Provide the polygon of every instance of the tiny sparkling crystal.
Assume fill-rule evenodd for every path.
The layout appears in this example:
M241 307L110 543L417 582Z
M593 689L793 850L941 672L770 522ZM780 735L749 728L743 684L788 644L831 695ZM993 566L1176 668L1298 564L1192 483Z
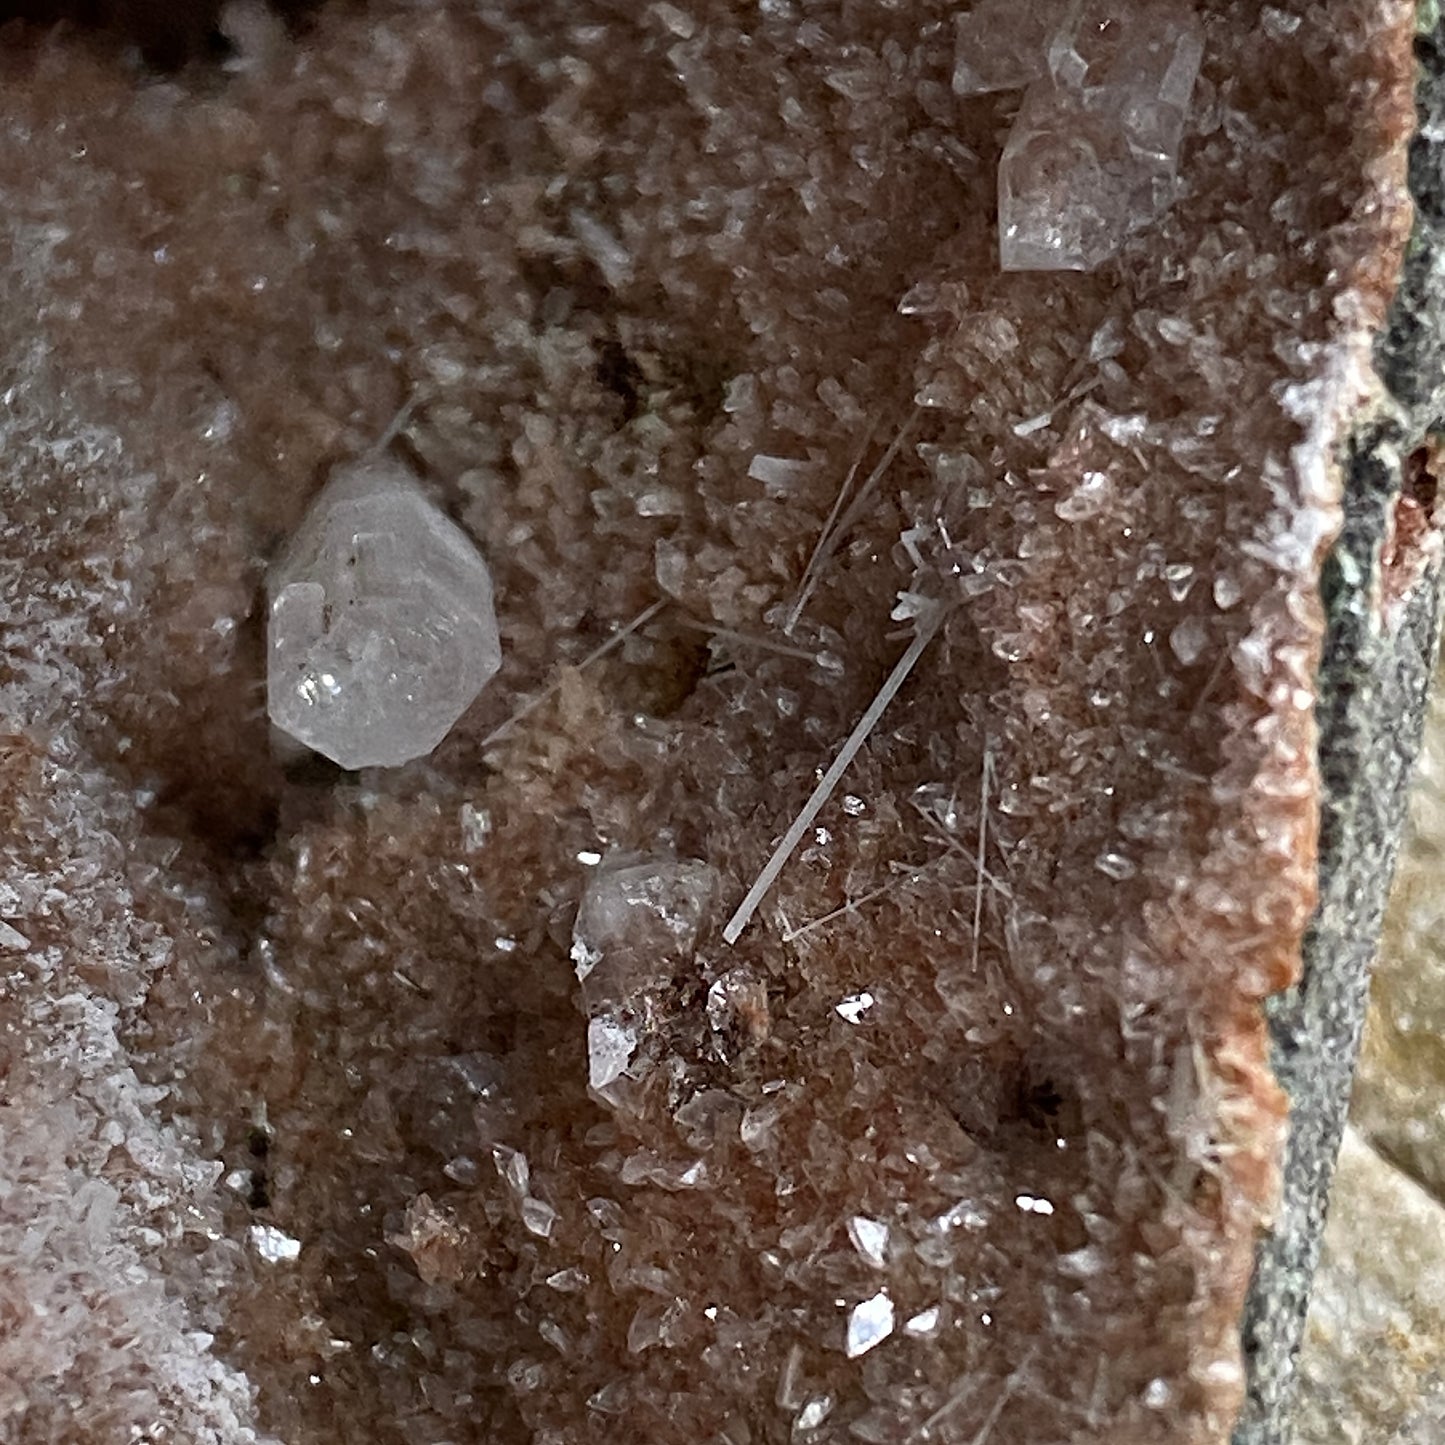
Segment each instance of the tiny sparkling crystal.
M857 994L847 996L835 1006L835 1012L849 1024L859 1024L875 1003L875 999L871 992L864 991Z
M501 657L489 569L469 537L426 496L408 471L395 462L376 460L346 467L323 489L268 578L268 706L272 721L281 729L345 768L399 765L432 752L499 668Z
M253 1225L250 1229L250 1238L253 1246L262 1259L272 1264L293 1262L299 1257L301 1242L273 1226L265 1225Z
M880 1292L853 1307L848 1320L845 1349L848 1358L856 1358L868 1352L889 1337L894 1330L895 1312L893 1301L885 1291Z
M887 1222L861 1215L849 1219L848 1230L850 1239L860 1255L877 1269L885 1265L890 1231Z

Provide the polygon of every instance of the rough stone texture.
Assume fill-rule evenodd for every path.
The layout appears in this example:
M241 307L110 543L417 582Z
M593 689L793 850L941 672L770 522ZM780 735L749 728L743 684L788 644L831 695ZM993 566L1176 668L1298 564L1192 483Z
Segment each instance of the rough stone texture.
M1352 1105L1354 1122L1380 1153L1437 1196L1445 1196L1445 1070L1440 1039L1445 1038L1445 921L1441 917L1442 844L1445 840L1445 709L1437 690L1427 723L1426 742L1411 803L1411 828L1382 942L1371 994L1371 1008Z
M1283 1201L1261 1253L1244 1330L1251 1367L1251 1400L1236 1437L1239 1442L1288 1441L1292 1415L1292 1379L1324 1224L1335 1158L1344 1128L1375 955L1404 822L1411 772L1421 737L1425 696L1439 643L1439 576L1435 565L1412 590L1396 629L1385 628L1379 614L1380 559L1386 520L1398 497L1399 474L1374 446L1352 458L1353 496L1347 503L1346 532L1329 570L1340 589L1333 598L1331 644L1323 666L1322 755L1328 792L1321 830L1321 907L1305 941L1305 974L1300 985L1269 1003L1276 1073L1291 1099ZM1341 575L1357 567L1348 584Z
M1382 944L1372 992L1372 1011L1352 1105L1356 1123L1381 1153L1439 1197L1445 1197L1445 1074L1439 1040L1445 1036L1445 957L1442 952L1440 869L1445 849L1445 706L1437 689L1427 722L1426 740L1412 798L1409 841ZM1439 228L1445 225L1445 196L1435 147L1418 143L1412 158L1412 182L1419 197L1423 239L1413 247L1406 269L1419 300L1404 308L1391 332L1391 347L1418 359L1396 385L1422 415L1438 417L1445 411L1439 390L1445 383L1445 328L1433 321L1445 312L1445 250L1439 243ZM1445 60L1435 33L1422 39L1420 50L1425 63L1425 126L1438 138L1445 123Z
M1292 1436L1295 1445L1413 1445L1438 1440L1445 1421L1445 1206L1382 1159L1354 1129L1346 1132L1334 1183L1300 1373Z
M39 1217L55 1269L5 1268L5 1430L19 1445L148 1434L202 1440L462 1442L1220 1442L1243 1395L1238 1326L1257 1226L1274 1201L1284 1105L1268 1071L1261 999L1291 981L1314 898L1319 567L1341 514L1337 455L1352 415L1377 397L1368 362L1403 245L1411 10L1395 0L1354 0L1263 27L1253 0L1200 7L1206 49L1174 207L1095 275L999 275L995 178L1012 102L956 95L952 3L390 3L319 8L301 41L258 6L226 7L230 60L157 78L89 39L10 32L0 58L6 703L4 1073L11 1137L0 1258L13 1262ZM416 396L398 449L494 566L503 669L430 759L359 780L272 752L263 703L262 578L319 488ZM605 1090L590 1088L588 1007L570 950L593 869L695 859L713 871L719 910L648 978L643 1042ZM719 931L890 675L899 690L733 948Z

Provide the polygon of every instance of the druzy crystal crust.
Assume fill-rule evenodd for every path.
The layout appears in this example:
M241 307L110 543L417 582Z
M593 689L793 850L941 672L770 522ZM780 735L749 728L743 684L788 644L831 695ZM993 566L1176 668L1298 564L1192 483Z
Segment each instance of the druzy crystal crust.
M1399 249L1414 17L1399 0L1340 0L1288 32L1250 0L1213 0L1178 195L1095 271L1000 271L997 166L1028 86L1110 90L1146 5L1055 55L1070 3L970 11L1040 35L1028 56L1000 45L993 92L959 90L954 3L861 6L836 0L386 0L327 6L252 43L262 5L234 0L225 79L183 73L157 85L58 36L0 50L0 116L26 145L0 148L13 266L0 296L14 355L3 421L12 482L0 492L10 731L0 747L0 946L17 1026L0 1039L0 1442L35 1445L164 1438L202 1445L854 1445L1224 1445L1242 1393L1239 1321L1258 1226L1273 1205L1283 1105L1269 1077L1260 998L1292 977L1315 883L1314 688L1322 544L1338 519L1336 471ZM425 398L404 444L485 554L442 517L402 462L369 460L311 499L296 491L403 396ZM343 763L399 761L450 733L424 765L357 778L290 764L257 702L269 665L273 718ZM273 573L267 663L244 625L279 527L294 540Z
M344 468L321 492L269 579L268 696L270 717L279 728L346 768L401 765L434 749L500 666L501 657L489 569L472 542L426 495L400 464L377 460Z

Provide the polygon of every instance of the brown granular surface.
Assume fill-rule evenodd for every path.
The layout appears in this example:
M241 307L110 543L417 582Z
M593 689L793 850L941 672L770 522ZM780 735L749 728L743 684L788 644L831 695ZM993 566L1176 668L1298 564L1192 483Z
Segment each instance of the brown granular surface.
M0 1437L8 1441L374 1441L374 1445L1223 1441L1241 1392L1237 1320L1281 1138L1258 1001L1291 978L1312 899L1318 564L1338 516L1334 446L1373 384L1367 360L1403 245L1413 6L1392 0L1202 6L1207 46L1174 209L1095 275L999 273L993 175L1016 95L954 97L952 3L742 0L337 0L289 26L253 4L221 11L230 57L146 72L107 33L0 28L0 308L5 475L0 485L0 849L0 1020ZM429 761L352 776L287 749L264 718L263 573L332 467L366 450L410 399L398 449L483 549L496 583L504 669ZM590 1091L586 1015L569 951L581 892L613 867L701 860L717 882L694 947L646 955L643 1041L618 1086ZM909 642L918 615L943 619L897 696L735 945L720 930ZM854 1307L885 1293L893 1333L856 1358L845 1347ZM866 500L827 523L847 477ZM577 664L659 602L605 657Z

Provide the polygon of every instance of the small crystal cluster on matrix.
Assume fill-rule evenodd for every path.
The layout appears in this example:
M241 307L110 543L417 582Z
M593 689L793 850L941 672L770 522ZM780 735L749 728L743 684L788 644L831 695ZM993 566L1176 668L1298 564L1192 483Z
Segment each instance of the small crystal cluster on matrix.
M1241 1403L1240 1317L1255 1239L1275 1194L1284 1108L1267 1068L1261 1001L1292 978L1313 899L1320 562L1339 521L1338 446L1377 392L1369 360L1406 237L1414 7L1396 0L957 4L950 0L378 0L285 8L219 5L215 42L161 73L105 30L0 26L0 456L0 1438L15 1445L139 1441L420 1444L1220 1445Z

